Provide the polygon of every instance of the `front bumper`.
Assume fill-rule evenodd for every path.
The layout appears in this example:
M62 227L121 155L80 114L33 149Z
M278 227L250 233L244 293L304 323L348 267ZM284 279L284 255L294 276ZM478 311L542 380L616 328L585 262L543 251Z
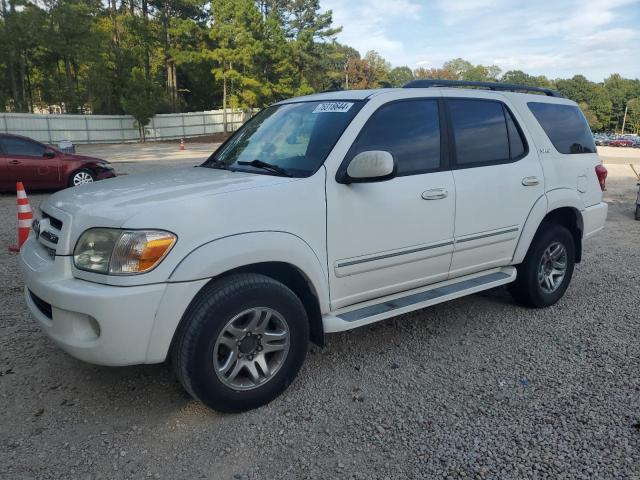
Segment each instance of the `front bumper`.
M148 362L147 353L155 319L167 287L166 283L127 287L120 287L94 283L74 278L71 273L72 256L58 256L51 258L45 249L31 236L21 249L20 260L25 282L25 299L30 311L47 335L59 346L73 356L87 362L103 365L126 365L163 361L160 357ZM179 316L174 321L177 326Z
M166 283L133 287L116 287L79 280L71 276L71 257L59 256L52 258L31 236L19 251L25 286L25 299L31 313L47 335L64 350L80 360L101 365L128 365L146 362L147 350L156 312L166 289Z

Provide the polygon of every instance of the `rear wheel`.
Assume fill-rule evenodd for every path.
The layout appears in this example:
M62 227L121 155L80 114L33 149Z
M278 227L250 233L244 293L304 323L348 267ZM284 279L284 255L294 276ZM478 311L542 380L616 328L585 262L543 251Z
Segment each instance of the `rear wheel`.
M241 412L266 404L282 393L296 376L305 358L309 336L308 323L305 309L298 297L284 285L266 276L254 274L238 274L212 282L203 289L189 307L178 331L172 353L174 371L185 389L194 397L211 408L223 412Z
M638 204L637 206L636 204L635 215L635 220L640 220L640 204Z
M72 174L69 180L69 186L75 186L92 183L95 181L96 177L94 173L87 169L82 169L77 171Z
M575 245L573 237L566 227L556 224L543 224L536 235L522 264L517 266L517 279L510 286L510 291L517 302L525 306L537 308L545 307L555 304L564 294L571 280L575 264Z

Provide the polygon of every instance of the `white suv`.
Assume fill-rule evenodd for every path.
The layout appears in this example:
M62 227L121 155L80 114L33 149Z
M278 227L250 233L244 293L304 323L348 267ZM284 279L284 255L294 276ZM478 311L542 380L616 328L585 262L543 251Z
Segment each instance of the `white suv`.
M103 365L123 365L171 361L181 383L196 399L219 411L242 411L268 403L291 383L304 360L309 340L322 345L326 333L347 330L508 283L516 302L534 308L556 303L567 290L576 262L581 260L583 241L603 228L608 206L601 201L606 172L596 153L593 137L577 105L552 91L512 85L417 81L401 89L328 92L279 102L252 118L200 166L116 178L59 192L40 205L41 216L21 253L27 305L45 332L62 348L79 359Z

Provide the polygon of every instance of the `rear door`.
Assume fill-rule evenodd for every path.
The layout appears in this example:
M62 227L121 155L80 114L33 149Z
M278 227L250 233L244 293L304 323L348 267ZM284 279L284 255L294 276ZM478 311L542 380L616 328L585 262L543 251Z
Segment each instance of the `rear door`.
M513 256L519 236L529 213L535 203L544 193L543 171L535 148L529 148L530 144L518 118L505 102L495 97L483 98L466 98L462 95L458 98L446 98L450 125L453 163L452 167L456 190L455 245L450 272L451 278L509 264Z
M5 154L3 150L0 136L0 191L5 191L12 190L13 186L11 181L10 176L8 165L8 158Z
M18 181L22 181L26 189L41 188L51 188L58 187L60 183L59 160L56 155L52 158L45 157L45 153L48 149L45 145L25 138L8 136L1 138L2 148L6 156L8 171L8 180L12 184Z

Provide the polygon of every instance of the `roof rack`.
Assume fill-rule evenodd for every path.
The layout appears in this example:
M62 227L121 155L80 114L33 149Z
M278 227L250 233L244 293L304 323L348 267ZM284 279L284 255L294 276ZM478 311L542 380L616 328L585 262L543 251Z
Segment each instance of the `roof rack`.
M536 92L543 93L548 96L562 98L562 95L557 91L551 89L539 87L517 84L490 82L469 81L449 80L421 79L414 80L404 85L404 88L418 88L441 87L471 87L488 89L493 91L497 90L519 92Z

